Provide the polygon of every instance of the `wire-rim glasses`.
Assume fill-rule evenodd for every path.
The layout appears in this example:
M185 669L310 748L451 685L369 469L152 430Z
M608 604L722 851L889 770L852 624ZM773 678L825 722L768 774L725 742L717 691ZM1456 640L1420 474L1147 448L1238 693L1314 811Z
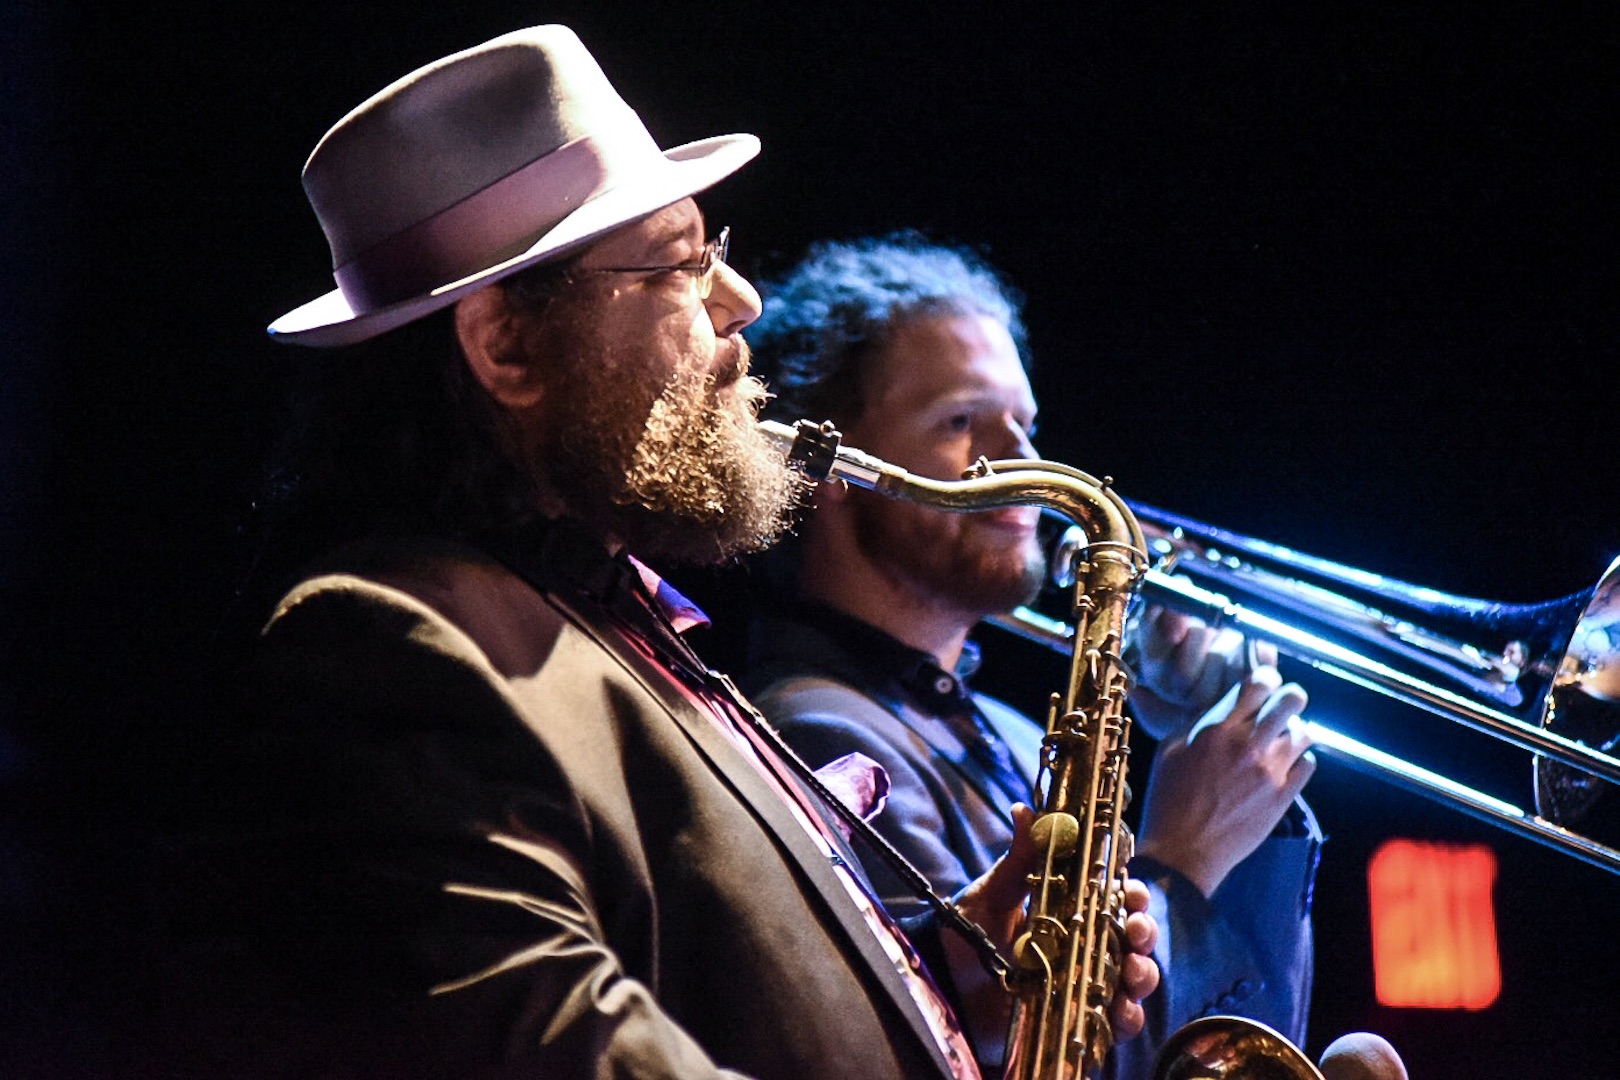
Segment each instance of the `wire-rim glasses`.
M588 268L574 272L593 273L634 273L686 272L694 274L699 299L707 299L711 293L716 267L726 262L729 251L730 226L722 228L714 239L707 241L696 259L677 264L649 266Z

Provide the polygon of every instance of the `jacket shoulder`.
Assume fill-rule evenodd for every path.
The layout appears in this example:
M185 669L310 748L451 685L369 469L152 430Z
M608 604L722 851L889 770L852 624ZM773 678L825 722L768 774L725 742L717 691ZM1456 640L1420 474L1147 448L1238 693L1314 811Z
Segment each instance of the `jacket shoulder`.
M357 623L410 637L415 643L440 651L477 655L502 677L516 677L535 670L573 618L555 597L541 593L504 565L475 547L440 541L401 541L347 549L327 558L281 599L264 630L271 637L315 629L359 631Z

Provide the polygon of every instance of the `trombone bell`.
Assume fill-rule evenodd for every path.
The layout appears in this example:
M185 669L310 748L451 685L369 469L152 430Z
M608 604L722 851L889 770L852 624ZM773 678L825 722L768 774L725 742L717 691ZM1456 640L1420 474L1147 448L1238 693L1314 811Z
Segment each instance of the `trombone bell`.
M1548 730L1608 753L1620 742L1620 559L1615 560L1594 589L1573 630L1546 696L1542 722ZM1599 778L1558 760L1540 755L1533 764L1537 811L1556 822L1567 825L1585 821L1603 794Z

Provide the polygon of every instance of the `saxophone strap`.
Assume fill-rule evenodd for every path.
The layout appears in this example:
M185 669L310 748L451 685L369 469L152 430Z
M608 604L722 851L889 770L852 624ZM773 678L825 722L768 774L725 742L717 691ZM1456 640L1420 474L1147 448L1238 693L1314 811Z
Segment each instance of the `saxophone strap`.
M747 701L727 675L706 668L706 684L734 705L752 729L762 737L805 785L869 847L897 873L911 891L963 937L974 949L987 972L1005 985L1011 966L986 932L953 902L935 891L929 879L858 813L849 807L826 787L814 771L785 741L764 716Z
M857 812L836 796L757 708L742 694L730 677L706 665L656 606L644 601L637 604L655 632L649 639L681 677L724 700L821 802L896 872L911 891L973 947L986 971L1005 986L1011 966L982 927L966 916L954 902L938 894L928 878ZM645 633L648 626L632 624Z

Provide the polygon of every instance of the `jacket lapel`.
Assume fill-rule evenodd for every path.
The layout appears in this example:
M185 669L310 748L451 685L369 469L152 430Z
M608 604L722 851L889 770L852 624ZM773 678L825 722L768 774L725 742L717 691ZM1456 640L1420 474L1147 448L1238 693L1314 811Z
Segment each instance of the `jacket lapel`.
M846 939L861 955L945 1076L952 1071L913 997L862 914L851 900L835 868L770 783L665 669L635 649L624 647L622 633L600 612L588 604L576 606L563 601L564 609L657 700L699 753L775 839L777 846L813 885ZM835 829L828 829L839 856L859 868L859 862Z

